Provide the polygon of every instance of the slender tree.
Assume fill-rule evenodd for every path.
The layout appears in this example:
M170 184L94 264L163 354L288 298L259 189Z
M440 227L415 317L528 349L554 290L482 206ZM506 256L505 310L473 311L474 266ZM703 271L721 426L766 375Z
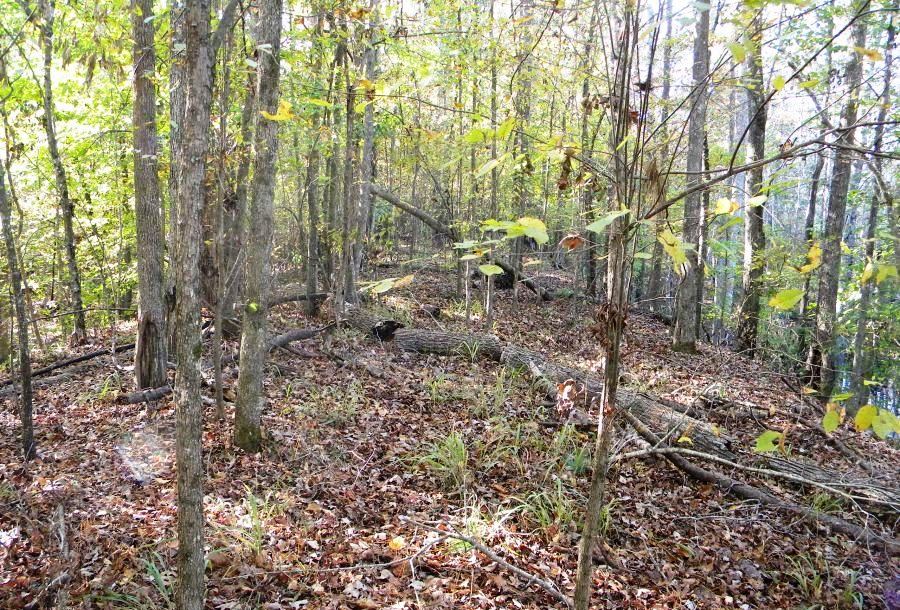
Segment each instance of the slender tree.
M202 350L200 327L199 264L201 234L201 212L205 195L206 160L208 152L212 89L212 65L214 56L210 43L210 0L187 0L182 18L184 38L183 86L185 93L184 116L192 119L184 122L173 143L173 160L176 164L176 206L175 263L172 275L176 286L174 332L177 364L176 387L176 437L178 528L178 580L176 588L176 607L180 610L199 610L203 608L205 595L204 573L205 569L203 499L202 422L202 403L200 393L200 357Z
M846 207L854 155L855 137L859 101L858 94L862 79L862 61L859 49L865 49L867 22L861 13L868 4L865 0L856 15L853 27L852 44L844 78L850 93L842 111L840 135L835 143L836 149L829 191L828 207L822 243L822 262L819 283L816 325L815 332L808 359L812 376L812 381L824 397L831 394L836 379L835 356L835 331L837 316L837 300L839 288L842 252L841 247L846 219Z
M236 445L250 452L258 452L261 442L260 416L263 399L262 385L265 360L267 351L266 324L270 279L270 259L274 227L274 195L277 148L278 120L274 120L279 103L281 0L264 0L261 4L256 30L258 75L257 97L258 109L254 134L254 162L250 204L250 223L245 270L245 306L241 340L240 369L235 415L234 441Z
M757 343L764 262L763 255L765 247L764 218L765 203L762 198L764 167L760 166L749 171L749 188L754 198L750 199L744 215L744 252L742 282L742 295L738 313L736 349L749 357L753 357L757 348ZM745 82L750 120L748 127L748 163L765 158L765 138L767 111L763 77L762 54L763 12L761 8L755 15L750 25L749 50L745 64L746 76Z
M675 351L695 352L700 332L696 313L698 285L703 282L703 262L699 256L703 208L702 193L697 189L686 197L684 209L683 242L689 246L686 250L687 260L684 275L677 290L673 347ZM709 62L709 5L697 5L697 15L693 54L693 87L689 125L687 164L687 188L703 183L704 163L704 147L708 94Z
M0 220L5 248L10 282L12 287L18 339L19 371L22 384L20 416L22 427L22 444L24 461L30 460L36 454L32 416L33 395L27 312L22 283L21 269L11 223L11 206L6 190L4 172L0 170Z
M154 86L155 61L153 0L132 0L132 14L134 41L134 89L135 97L133 114L135 213L139 294L138 326L135 359L135 377L138 388L160 387L166 383L167 351L166 320L163 279L163 236L160 188L158 173L158 153L156 119L156 96Z

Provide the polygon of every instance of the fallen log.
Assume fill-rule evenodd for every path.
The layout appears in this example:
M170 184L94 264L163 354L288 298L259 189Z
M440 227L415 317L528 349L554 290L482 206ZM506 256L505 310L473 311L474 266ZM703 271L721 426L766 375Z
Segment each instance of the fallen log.
M328 293L314 293L310 296L305 292L289 292L277 295L274 295L269 299L268 306L271 307L292 302L299 302L306 301L311 299L317 303L324 301L329 296Z
M888 536L880 536L869 528L860 526L835 516L779 498L768 492L729 477L723 474L700 467L676 453L663 453L664 457L681 470L697 480L713 484L720 489L743 499L749 500L797 515L804 521L812 525L824 525L834 531L844 534L853 539L864 543L870 547L881 548L891 555L900 555L900 542ZM624 416L641 437L653 446L661 445L662 439L651 431L641 420L625 410Z
M135 343L130 343L117 346L113 349L104 349L91 352L83 355L62 360L50 365L32 371L32 377L40 376L71 365L87 361L100 356L129 351L135 347ZM11 385L16 379L12 378L8 378L0 382L0 387L5 387Z
M122 394L117 397L116 402L123 404L132 404L155 401L172 393L173 388L169 385Z
M394 341L401 350L442 355L468 355L471 346L484 346L476 355L499 361L511 368L525 370L548 395L555 397L560 383L571 380L582 386L586 403L601 394L602 380L583 371L548 361L541 354L499 341L496 337L476 334L451 333L403 328L394 333ZM688 438L693 448L723 460L736 461L734 441L721 431L704 422L669 407L649 395L620 386L617 402L630 420L637 421L656 438L655 444ZM861 498L868 497L880 505L895 505L900 491L869 480L854 478L797 460L770 456L765 467L793 478L808 478L821 486L831 482L835 489L852 492ZM349 326L370 334L375 325L389 319L358 308L351 308L346 315ZM732 479L720 474L691 465L702 480L719 484ZM752 500L764 497L786 503L768 493L754 488L745 491ZM844 521L849 528L836 530L858 537L865 529ZM828 524L837 517L827 516L821 520ZM800 507L803 515L811 510ZM686 461L680 455L671 457Z

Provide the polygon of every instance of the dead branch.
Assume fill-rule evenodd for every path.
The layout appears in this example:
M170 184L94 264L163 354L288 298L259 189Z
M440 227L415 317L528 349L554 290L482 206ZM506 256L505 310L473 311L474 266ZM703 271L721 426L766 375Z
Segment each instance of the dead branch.
M62 360L50 365L37 369L32 372L33 377L41 376L56 370L75 364L87 361L100 356L129 351L135 347L135 343L130 343L117 346L113 349L104 349L91 352L83 355ZM4 380L0 381L0 388L11 385L15 381L12 377Z
M478 540L460 533L453 529L447 530L432 526L401 516L402 521L442 535L448 538L452 538L467 543L498 564L522 578L526 580L525 588L533 583L538 585L553 597L569 608L573 607L572 601L552 582L529 573L502 558L498 554Z

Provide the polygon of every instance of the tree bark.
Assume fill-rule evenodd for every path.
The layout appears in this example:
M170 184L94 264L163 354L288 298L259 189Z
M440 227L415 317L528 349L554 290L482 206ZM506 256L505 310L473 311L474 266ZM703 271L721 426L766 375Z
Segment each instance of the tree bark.
M266 321L271 276L270 261L274 229L274 196L277 150L278 123L263 116L262 112L275 114L279 103L280 49L282 0L265 0L261 5L256 37L259 50L257 58L258 77L256 126L254 136L254 160L248 243L245 270L245 306L241 344L240 369L235 414L234 440L236 445L249 452L259 452L262 437L260 425L263 396L262 384L266 352Z
M54 175L63 224L64 244L72 310L76 312L74 316L74 328L70 341L77 346L86 341L86 324L82 296L81 280L77 261L76 246L74 231L74 203L70 198L66 169L59 151L55 120L55 110L52 81L53 46L55 11L55 0L44 0L38 4L42 8L41 22L38 26L43 54L43 72L42 95L44 115L43 123L48 145L48 150L54 170Z
M841 247L846 219L846 206L854 153L847 148L855 146L855 125L858 113L858 94L862 79L862 62L860 53L852 52L846 70L845 80L848 84L849 94L842 113L841 131L836 143L839 147L835 153L822 248L822 261L819 283L816 325L813 342L810 348L809 360L813 378L818 380L817 388L822 396L830 396L834 386L836 376L835 363L835 331L837 316L837 301L840 277L842 251ZM865 49L867 23L865 17L860 17L853 26L852 47Z
M210 0L187 0L182 19L185 48L182 81L173 83L173 88L184 87L184 117L192 117L179 127L180 135L173 145L173 160L177 166L174 188L177 198L174 277L176 287L174 332L177 364L176 387L176 440L178 524L178 579L175 598L177 610L200 610L204 607L205 589L204 520L203 513L202 408L200 389L200 357L202 350L200 326L199 271L200 244L202 232L201 215L205 193L205 173L208 150L212 91L212 51L210 45Z
M860 297L854 342L852 370L852 410L856 411L867 403L868 389L864 379L867 367L867 356L865 348L870 301L874 290L874 278L870 278L860 287ZM884 127L891 98L892 56L895 34L893 19L888 27L884 56L884 81L874 135L873 152L873 160L879 173L882 167L882 158L880 154L883 147ZM868 215L865 242L865 264L875 264L875 245L879 205L883 205L890 210L892 196L890 192L884 191L876 184Z
M166 384L167 344L163 278L163 239L160 188L158 173L158 151L156 121L156 98L154 83L156 60L154 44L153 0L132 0L132 16L134 35L134 87L135 95L133 120L134 130L134 168L135 212L139 298L138 325L135 356L135 376L137 387L141 389L157 387Z
M744 222L744 251L742 281L742 297L737 316L736 349L751 358L756 354L762 286L762 280L765 268L763 253L765 246L764 219L765 204L752 204L745 209ZM760 9L751 23L751 50L746 61L748 109L752 118L748 129L748 162L758 161L765 158L765 135L767 110L765 106L765 94L762 59L763 13ZM760 166L749 171L749 187L752 196L762 196L764 167Z
M33 394L31 361L28 334L27 312L22 285L22 278L18 255L11 225L11 207L5 185L4 172L0 170L0 220L6 252L9 277L13 294L18 340L19 373L22 385L20 415L22 427L21 436L24 460L28 461L35 456L36 448L34 437L32 413Z
M696 191L686 197L684 211L683 240L686 246L687 262L684 275L677 290L673 339L673 350L692 353L696 351L696 343L699 338L699 331L696 314L698 285L703 282L703 273L702 261L699 257L702 216L702 192ZM687 162L687 189L703 183L704 159L704 147L708 94L709 60L709 6L698 6L693 56L693 88L691 105Z

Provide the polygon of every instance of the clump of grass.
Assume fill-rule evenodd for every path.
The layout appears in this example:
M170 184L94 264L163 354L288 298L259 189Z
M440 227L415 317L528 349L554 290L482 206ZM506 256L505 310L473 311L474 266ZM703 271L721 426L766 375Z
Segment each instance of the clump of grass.
M300 407L301 411L325 425L341 429L345 428L354 422L360 407L364 400L364 392L361 382L354 380L349 386L345 387L335 385L311 389L309 399Z
M565 528L574 523L578 515L578 509L575 502L569 496L566 489L561 480L556 479L554 485L549 489L534 491L518 501L517 507L525 519L539 529L545 532L552 527Z
M461 494L465 492L471 478L471 473L469 467L469 452L464 439L460 433L453 431L443 438L431 444L426 454L417 460L425 465L441 482L446 487Z

